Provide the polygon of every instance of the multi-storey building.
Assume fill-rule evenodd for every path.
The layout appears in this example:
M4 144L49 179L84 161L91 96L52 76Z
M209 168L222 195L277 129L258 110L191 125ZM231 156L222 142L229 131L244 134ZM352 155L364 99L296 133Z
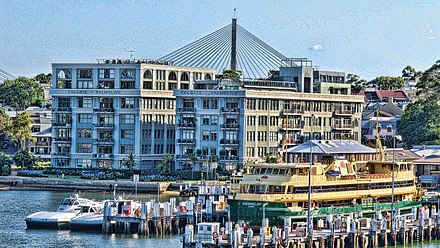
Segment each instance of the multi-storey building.
M135 157L137 168L144 170L152 170L159 161L167 154L174 154L175 138L175 99L172 90L177 89L193 90L195 80L212 79L214 75L214 69L171 66L170 62L162 61L134 60L98 60L98 63L57 63L52 65L53 74L52 87L50 93L53 98L53 129L52 133L53 141L52 166L88 167L95 168L119 168L124 167L124 161L131 152Z
M207 86L199 85L193 90L175 90L177 112L176 117L177 126L176 135L176 169L183 168L189 164L196 170L206 170L201 165L210 166L205 162L215 156L224 169L229 169L264 158L269 154L276 155L281 151L310 139L341 140L361 140L361 116L364 100L363 96L324 94L310 93L314 75L308 71L307 77L295 76L294 81L252 81L246 80L238 82L227 81L217 82L218 86L208 89L212 82L201 82Z

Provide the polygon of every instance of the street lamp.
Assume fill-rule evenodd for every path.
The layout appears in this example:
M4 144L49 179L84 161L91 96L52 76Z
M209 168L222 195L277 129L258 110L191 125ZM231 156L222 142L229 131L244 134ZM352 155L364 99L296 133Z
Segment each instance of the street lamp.
M307 224L307 228L309 243L312 239L313 235L313 226L311 216L311 199L312 183L311 179L312 174L313 158L313 141L312 143L313 137L314 118L314 114L312 114L310 119L311 125L310 138L309 143L310 141L310 161L308 179L308 203Z

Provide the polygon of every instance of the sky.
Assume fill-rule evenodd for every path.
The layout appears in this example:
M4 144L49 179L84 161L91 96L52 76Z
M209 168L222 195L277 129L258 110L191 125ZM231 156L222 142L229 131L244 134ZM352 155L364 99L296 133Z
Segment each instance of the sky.
M203 0L112 1L108 0L41 0L23 1L0 0L0 68L16 76L34 76L38 73L51 73L51 63L77 62L82 63L94 63L97 59L120 58L130 58L129 50L134 50L133 57L140 59L157 59L214 31L230 23L236 7L237 23L287 57L298 57L311 59L314 65L324 70L333 70L356 74L367 80L383 75L398 76L406 65L411 65L417 70L426 70L440 58L440 1L434 0L360 0L306 1L292 0L288 1L264 0L255 1Z

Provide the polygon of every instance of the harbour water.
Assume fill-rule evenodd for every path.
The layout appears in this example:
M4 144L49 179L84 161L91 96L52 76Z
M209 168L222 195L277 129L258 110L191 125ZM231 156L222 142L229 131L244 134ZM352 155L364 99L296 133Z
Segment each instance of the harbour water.
M68 230L27 230L24 218L31 213L39 211L54 210L64 198L70 196L71 192L30 191L29 191L0 191L1 206L0 223L0 247L168 247L181 247L180 241L181 237L177 236L166 238L145 237L136 235L106 235L99 233L72 232ZM109 194L106 195L87 193L83 197L99 199L112 198ZM424 247L431 248L440 247L440 243L426 243L413 246L414 247ZM143 195L139 196L142 201L158 197L153 195ZM161 201L167 201L168 196L161 196Z
M180 237L176 236L167 238L157 238L151 237L147 238L136 235L106 235L99 233L94 233L72 232L68 230L27 230L25 221L24 220L26 216L34 212L41 211L55 210L63 198L70 196L72 192L27 191L26 191L0 191L1 206L2 205L0 217L0 247L181 247ZM98 194L85 193L83 197L100 199L113 197L108 194L105 196ZM142 195L142 200L158 197L153 195ZM166 196L162 196L161 201L167 200Z

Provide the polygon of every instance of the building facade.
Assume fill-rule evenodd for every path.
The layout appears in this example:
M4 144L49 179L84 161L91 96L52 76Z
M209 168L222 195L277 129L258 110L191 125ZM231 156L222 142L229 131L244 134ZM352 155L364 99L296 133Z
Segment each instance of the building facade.
M98 63L60 63L52 64L52 88L50 93L53 98L53 105L52 136L53 140L52 159L52 166L58 167L107 168L123 168L125 160L130 153L134 155L138 169L146 171L153 171L158 162L167 154L174 154L175 146L175 98L172 93L174 89L190 90L194 88L194 81L214 78L214 69L204 68L196 68L172 66L170 62L162 61L134 60L98 60Z
M173 91L176 98L176 169L181 169L191 165L195 170L207 170L211 160L215 160L222 169L233 169L249 162L253 162L264 159L268 154L275 155L282 151L311 139L340 140L352 140L361 141L361 117L364 101L363 96L320 94L298 92L297 82L279 81L251 81L229 82L222 81L213 89L177 90ZM196 88L205 88L200 86Z

